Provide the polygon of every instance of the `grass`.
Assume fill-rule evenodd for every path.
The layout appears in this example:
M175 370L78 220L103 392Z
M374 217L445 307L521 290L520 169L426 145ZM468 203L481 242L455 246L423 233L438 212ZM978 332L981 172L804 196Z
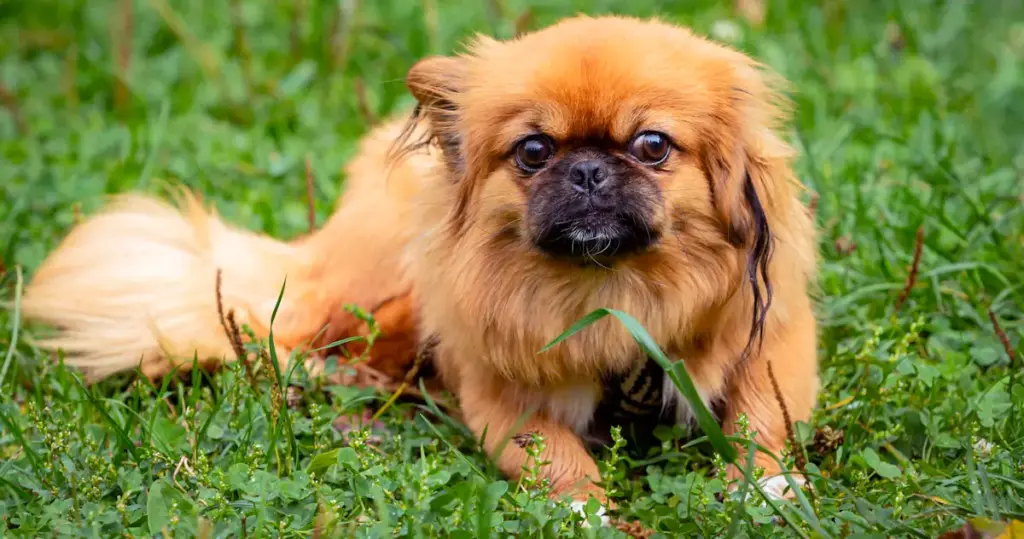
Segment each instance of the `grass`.
M306 158L311 169L317 222L322 223L344 184L340 169L371 122L410 105L402 81L405 70L422 55L449 52L474 30L508 38L520 27L543 25L575 12L603 13L614 7L609 0L446 2L296 0L288 3L183 0L55 1L0 1L0 257L1 262L0 367L0 536L309 536L622 536L620 529L583 529L565 506L548 504L537 482L506 483L487 462L468 433L433 404L397 403L382 416L384 429L336 428L335 421L388 398L366 389L326 387L295 372L285 399L275 398L270 375L252 387L238 368L157 386L125 376L87 389L74 373L29 345L16 302L25 281L76 219L97 209L107 194L129 190L160 192L178 182L199 190L231 221L286 238L306 231ZM679 431L658 431L662 445L642 454L618 445L599 456L621 520L637 521L662 536L934 537L975 517L1024 519L1024 386L988 315L991 310L1011 347L1022 348L1024 205L1021 176L1024 166L1024 4L1010 0L822 2L772 0L764 28L751 28L730 13L730 2L633 0L618 12L662 16L730 41L776 68L793 82L797 113L790 137L802 152L798 168L815 201L823 257L819 299L823 388L817 413L795 431L815 478L813 498L768 505L723 492L712 453L681 443ZM921 228L921 255L914 285L897 311Z

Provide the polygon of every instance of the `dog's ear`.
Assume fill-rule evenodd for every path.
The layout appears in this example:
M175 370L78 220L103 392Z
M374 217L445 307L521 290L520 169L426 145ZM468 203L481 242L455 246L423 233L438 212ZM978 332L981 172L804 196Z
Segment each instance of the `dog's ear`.
M755 239L756 219L755 204L768 212L777 191L784 189L790 175L787 161L793 150L777 135L777 129L787 117L788 103L777 89L784 84L781 80L744 57L735 66L734 83L717 117L720 123L710 128L704 139L707 143L701 156L702 164L710 182L715 208L728 241L737 246L750 246Z
M435 56L420 60L407 73L406 84L418 104L417 108L418 114L426 118L429 124L430 135L439 145L449 169L455 172L461 171L463 164L461 141L458 129L458 96L463 91L466 75L465 60L458 57Z
M769 222L777 199L785 192L791 177L788 160L792 153L790 148L778 135L776 129L785 117L786 103L768 82L779 83L752 63L742 62L737 67L735 80L726 110L717 116L724 121L708 134L701 160L710 183L713 200L725 236L730 243L747 253L746 278L751 286L753 297L752 327L744 355L748 355L755 344L761 338L766 317L772 298L772 289L769 272L774 240Z
M738 128L731 132L722 133L717 137L705 137L706 144L701 159L709 181L713 203L723 232L728 242L734 246L741 247L749 243L752 238L752 217L744 198L745 183L754 178L748 178L749 164L747 143L743 139L742 129Z

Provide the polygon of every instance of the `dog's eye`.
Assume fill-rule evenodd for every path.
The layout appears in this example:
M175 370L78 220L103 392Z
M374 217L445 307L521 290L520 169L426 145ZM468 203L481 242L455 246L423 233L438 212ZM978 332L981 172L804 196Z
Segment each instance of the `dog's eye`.
M525 172L535 172L543 168L550 158L553 152L553 146L550 140L543 136L532 136L521 141L516 149L515 155L516 165Z
M634 138L630 145L629 150L631 154L635 158L641 162L648 165L657 165L663 163L667 158L670 152L671 145L667 136L657 132L649 131L641 133Z

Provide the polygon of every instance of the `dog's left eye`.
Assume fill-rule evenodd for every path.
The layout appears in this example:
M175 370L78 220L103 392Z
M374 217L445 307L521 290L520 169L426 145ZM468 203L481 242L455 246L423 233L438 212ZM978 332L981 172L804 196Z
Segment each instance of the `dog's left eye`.
M667 158L670 152L671 145L667 136L662 133L651 131L641 133L634 138L629 147L629 151L632 156L641 162L648 165L657 165L663 163Z

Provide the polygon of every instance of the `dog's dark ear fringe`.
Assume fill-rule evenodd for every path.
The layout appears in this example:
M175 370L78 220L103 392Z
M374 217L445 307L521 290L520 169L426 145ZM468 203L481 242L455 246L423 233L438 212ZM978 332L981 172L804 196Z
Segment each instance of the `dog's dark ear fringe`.
M433 129L427 129L421 136L413 138L420 123L425 120L426 110L422 103L417 103L402 129L391 145L387 153L386 159L391 166L413 153L431 145L436 145L445 156L450 175L457 184L461 177L462 169L461 160L452 153L458 152L455 141L450 141L446 144ZM458 198L452 213L453 217L449 224L453 234L457 237L465 224L465 218L467 198L463 196Z
M410 154L423 148L435 142L434 137L429 131L414 140L412 138L418 125L423 120L423 104L417 103L398 136L393 141L387 153L387 160L391 163L399 162Z
M763 341L764 327L769 309L771 305L773 292L768 270L773 253L774 241L766 216L749 172L747 171L744 182L744 196L752 214L753 238L747 260L746 276L752 289L753 301L752 323L747 344L743 352L742 360L748 359L756 342L759 349ZM759 273L763 288L758 278Z
M431 114L423 103L417 103L402 129L391 145L386 158L390 164L394 164L412 153L432 145L441 150L446 164L450 170L454 172L453 177L457 178L461 177L463 165L459 139L451 133L446 134L444 130L438 130L436 125L426 130L420 137L413 138L418 126ZM455 113L450 106L432 109L435 115L446 115L451 116ZM437 123L438 117L432 118ZM451 121L445 118L441 121Z

